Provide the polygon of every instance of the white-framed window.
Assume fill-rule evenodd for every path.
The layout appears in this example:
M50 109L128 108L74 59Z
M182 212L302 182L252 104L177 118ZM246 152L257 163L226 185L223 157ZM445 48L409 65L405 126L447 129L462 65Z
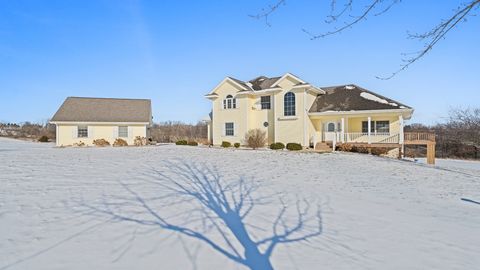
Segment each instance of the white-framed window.
M284 95L284 116L295 116L296 112L295 111L295 94L291 92L289 92Z
M261 107L262 111L264 109L271 109L271 96L261 96Z
M389 121L371 121L371 125L370 130L371 133L390 133L390 125ZM368 121L362 121L362 133L368 133Z
M234 123L232 122L229 122L225 123L225 136L234 136Z
M123 138L128 138L128 126L119 126L118 129L118 137Z
M88 138L88 126L78 126L77 129L77 137L80 138Z
M223 108L226 109L236 109L236 98L235 98L231 95L227 95L225 99L223 101Z

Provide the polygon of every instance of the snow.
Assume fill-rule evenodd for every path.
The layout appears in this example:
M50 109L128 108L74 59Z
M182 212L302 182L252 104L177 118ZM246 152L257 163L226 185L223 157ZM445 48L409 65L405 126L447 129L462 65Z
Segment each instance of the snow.
M480 241L480 205L460 200L464 198L480 201L480 169L477 162L449 160L439 160L436 167L410 162L350 153L317 154L262 150L257 151L168 145L134 148L54 148L52 144L42 144L0 138L0 269L245 269L197 240L156 228L141 226L126 222L114 222L105 217L81 214L78 210L78 200L91 204L101 201L104 196L125 196L130 195L118 182L128 183L138 194L155 195L162 191L149 184L154 170L170 171L169 162L184 161L216 166L220 174L230 181L242 176L260 183L262 194L290 195L321 202L323 233L311 241L279 246L270 260L277 269L480 269L480 257L477 252ZM272 229L263 222L263 216L254 215L252 221L267 232ZM261 206L274 214L279 210L278 202ZM182 211L171 205L171 211Z
M393 106L398 107L398 104L392 102L388 102L388 101L370 93L366 92L362 92L361 94L360 92L360 96L366 99L370 100L384 104L387 104Z

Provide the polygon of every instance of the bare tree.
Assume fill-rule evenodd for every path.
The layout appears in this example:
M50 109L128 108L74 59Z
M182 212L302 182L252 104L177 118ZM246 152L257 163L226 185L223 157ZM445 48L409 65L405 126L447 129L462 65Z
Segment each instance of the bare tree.
M262 147L264 147L267 141L266 136L266 132L261 130L262 129L253 129L248 131L245 135L245 144L249 147L256 149Z
M214 168L187 163L179 164L168 163L169 172L155 171L155 176L150 182L158 187L155 196L142 195L132 189L129 185L122 183L129 196L115 196L104 198L102 203L95 205L81 203L87 213L105 216L119 222L131 222L145 226L151 226L156 227L198 240L232 261L252 269L264 270L273 269L270 258L276 247L281 244L292 244L311 240L322 233L322 221L318 205L313 212L309 201L297 199L292 212L287 202L280 198L277 202L271 201L271 197L261 197L256 194L259 188L255 182L240 178L236 181L226 181ZM268 223L272 230L270 234L265 234L267 226L258 223L258 217L251 217L255 207L266 205L270 203L281 207ZM268 218L269 214L263 214L261 219ZM271 207L267 210L271 214ZM252 223L255 218L256 224Z
M323 38L343 32L364 21L370 17L382 15L401 2L401 0L369 0L365 6L362 1L348 0L339 1L335 0L330 0L330 13L325 21L328 24L333 25L333 29L324 33L315 34L308 30L302 29L312 40ZM423 57L434 48L437 43L446 37L446 35L460 23L467 21L468 16L475 16L480 4L480 0L468 0L455 8L450 16L446 18L441 18L439 23L432 27L429 31L422 33L408 33L408 38L424 42L423 47L418 51L411 53L404 53L400 68L395 71L390 75L381 77L377 76L378 79L390 79ZM286 5L286 0L279 0L274 4L269 6L256 15L250 15L252 18L263 19L268 26L272 26L269 22L269 16L276 11L282 6ZM358 6L354 4L361 2Z

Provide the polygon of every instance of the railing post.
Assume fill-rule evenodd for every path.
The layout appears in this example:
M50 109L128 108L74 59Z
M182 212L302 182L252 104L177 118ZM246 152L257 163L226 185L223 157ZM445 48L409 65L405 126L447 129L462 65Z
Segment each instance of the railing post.
M399 144L403 144L404 142L404 120L402 115L400 115L399 118L400 129L399 140Z
M338 133L334 132L333 141L333 143L332 148L334 152L336 148L337 134Z
M371 144L371 118L369 115L368 120L368 134L367 132L368 136L368 144Z
M345 131L344 133L345 127L345 120L342 116L341 121L341 140L343 144L345 141Z

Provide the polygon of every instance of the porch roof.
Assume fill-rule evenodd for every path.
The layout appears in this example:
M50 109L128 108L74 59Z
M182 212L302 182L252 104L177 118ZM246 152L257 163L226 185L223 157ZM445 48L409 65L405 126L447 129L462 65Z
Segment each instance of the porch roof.
M364 111L381 110L399 110L412 109L412 108L399 102L375 93L355 85L340 85L342 86L326 87L320 87L327 93L317 96L309 111L310 113L333 112Z

